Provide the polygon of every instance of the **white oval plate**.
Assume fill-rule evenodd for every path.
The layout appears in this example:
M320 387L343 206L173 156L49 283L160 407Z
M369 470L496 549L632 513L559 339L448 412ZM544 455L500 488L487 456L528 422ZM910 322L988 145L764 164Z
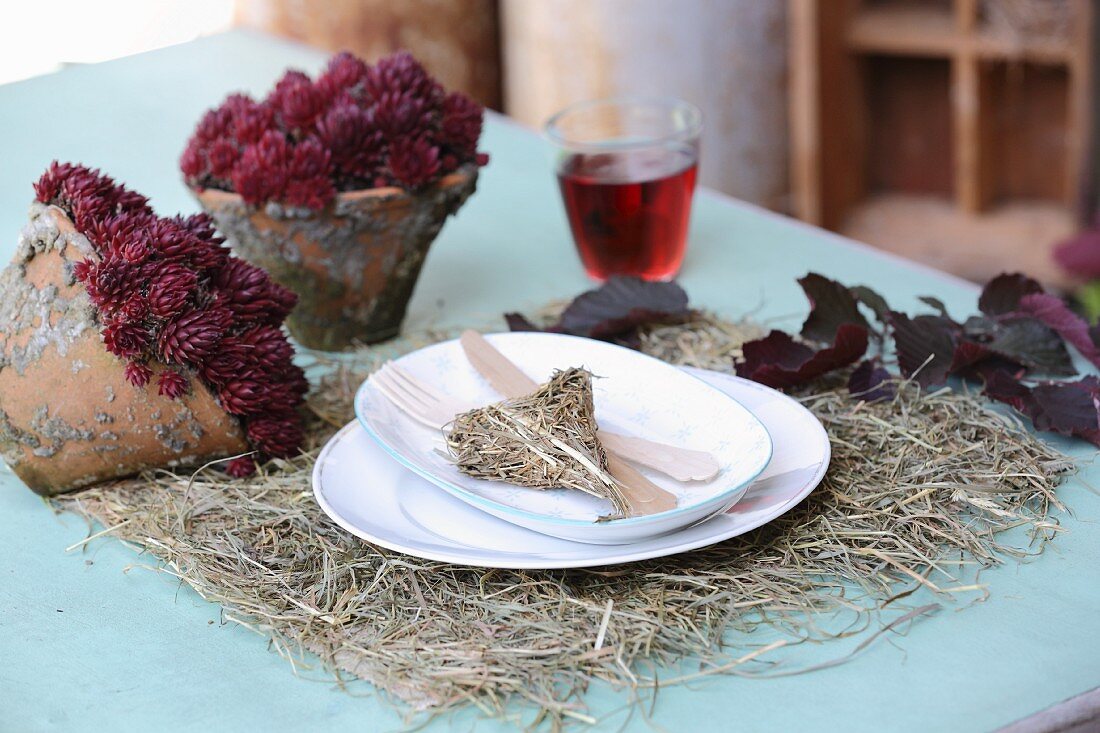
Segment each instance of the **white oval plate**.
M817 486L829 465L830 447L824 428L810 412L788 396L753 382L720 373L690 369L685 369L735 398L760 417L774 438L777 447L769 465L732 509L703 523L670 534L629 545L602 546L568 541L533 532L493 517L457 499L399 465L354 421L334 436L318 456L313 473L314 494L321 508L335 523L352 534L375 545L425 559L481 567L544 569L600 566L665 556L705 547L753 530L793 508Z
M606 522L596 521L613 510L608 501L570 489L535 490L465 476L447 458L441 431L425 427L398 410L367 379L355 398L355 411L366 432L403 465L462 500L494 516L535 531L569 540L602 544L624 544L670 532L728 510L769 462L773 444L763 424L737 401L698 378L658 360L629 349L589 339L547 333L503 333L485 337L535 381L544 382L557 369L583 365L596 375L593 388L597 419L602 426L649 439L713 453L721 468L711 480L682 483L649 471L642 471L650 480L678 496L678 507L667 512ZM429 346L401 357L395 364L466 405L485 405L502 399L470 364L457 339Z

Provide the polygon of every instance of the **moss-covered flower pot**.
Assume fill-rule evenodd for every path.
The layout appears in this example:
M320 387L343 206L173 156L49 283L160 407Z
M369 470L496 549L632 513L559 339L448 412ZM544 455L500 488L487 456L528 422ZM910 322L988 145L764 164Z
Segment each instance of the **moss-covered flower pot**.
M250 451L240 422L223 410L213 395L197 379L188 394L175 400L159 395L154 388L137 388L126 379L123 362L105 349L96 314L85 288L72 275L76 262L98 260L95 249L60 208L35 203L13 262L0 273L0 457L34 492L49 496L154 467L193 465ZM150 364L154 381L164 365Z
M293 336L306 347L329 351L344 350L358 343L372 343L391 338L398 333L427 252L448 217L455 213L476 188L477 168L470 165L448 175L436 183L415 192L388 187L338 193L334 202L322 211L287 208L272 202L260 208L247 206L237 193L214 189L196 190L196 197L225 234L237 255L268 271L275 280L298 294L299 303L286 322Z

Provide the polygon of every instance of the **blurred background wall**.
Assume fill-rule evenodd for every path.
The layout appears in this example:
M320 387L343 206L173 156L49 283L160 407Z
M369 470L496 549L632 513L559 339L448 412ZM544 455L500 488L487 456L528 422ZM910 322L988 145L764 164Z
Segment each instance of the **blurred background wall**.
M675 95L700 105L706 118L700 170L702 184L975 280L1018 268L1057 286L1071 287L1082 279L1054 264L1054 244L1093 224L1097 196L1096 39L1097 0L327 0L40 0L34 3L0 2L0 84L55 70L64 64L98 62L242 26L331 50L348 49L371 60L402 47L411 51L442 81L536 129L556 110L581 99L626 94ZM51 19L48 44L35 32L46 17Z
M367 59L374 59L398 49L409 49L446 87L462 90L489 107L500 109L501 91L500 43L497 0L313 0L237 0L237 17L238 24L278 34L332 51L348 49Z

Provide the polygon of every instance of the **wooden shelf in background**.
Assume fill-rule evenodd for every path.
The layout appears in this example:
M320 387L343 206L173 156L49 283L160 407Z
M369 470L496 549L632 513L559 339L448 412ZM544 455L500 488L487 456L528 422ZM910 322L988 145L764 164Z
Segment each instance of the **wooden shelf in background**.
M846 34L846 43L851 49L862 52L888 55L948 57L954 54L961 37L956 28L953 15L942 8L904 5L898 6L883 5L860 8L849 21Z
M1065 0L1073 18L1064 39L1000 26L980 0L789 0L791 157L792 199L800 218L890 248L892 240L905 245L913 256L924 246L927 261L974 277L982 265L1017 265L1051 279L1047 249L1054 238L1072 231L1085 177L1087 151L1100 145L1092 136L1092 33L1096 0ZM1007 244L1003 261L997 246L998 238Z
M846 44L854 51L871 54L948 58L959 55L971 55L984 60L1015 60L1049 64L1066 64L1072 59L1073 49L1069 40L1025 39L1004 31L979 25L971 33L958 28L955 15L941 6L887 5L864 6L855 12L846 29Z
M980 28L971 38L969 44L976 56L984 60L1024 61L1039 64L1061 65L1070 63L1074 58L1075 50L1071 39L1057 39L1053 40L1041 39L1022 40L1013 34L989 28Z

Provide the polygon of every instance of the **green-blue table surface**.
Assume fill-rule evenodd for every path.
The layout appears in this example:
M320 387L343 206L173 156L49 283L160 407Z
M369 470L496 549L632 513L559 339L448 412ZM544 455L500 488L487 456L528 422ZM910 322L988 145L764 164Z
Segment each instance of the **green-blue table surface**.
M400 713L373 694L353 696L336 688L318 669L299 677L261 638L236 624L221 622L220 609L162 574L130 567L148 562L114 539L96 541L79 552L64 549L86 537L88 526L73 515L57 516L3 466L0 482L0 731L293 730L384 730L404 727ZM652 721L668 730L990 730L1100 684L1100 497L1077 483L1068 483L1061 494L1074 512L1061 518L1065 531L1042 556L1022 564L1012 562L982 575L992 594L986 602L948 609L915 624L904 636L883 637L849 663L810 674L767 680L726 677L662 691ZM31 184L54 157L97 166L149 197L162 214L197 210L178 175L177 158L200 113L234 90L263 94L288 65L315 72L324 62L322 53L262 36L236 32L109 63L67 69L53 75L0 87L0 257L10 257L32 196ZM411 306L408 325L483 323L494 315L575 294L590 286L575 256L544 146L532 132L494 116L487 123L482 147L492 155L475 194L434 244ZM828 233L703 190L696 199L688 256L680 280L695 303L732 316L759 308L758 316L793 326L806 311L796 278L811 270L880 289L897 307L913 309L919 294L936 294L958 315L973 312L977 290L961 281L866 248ZM589 702L609 729L623 723L622 697L597 685ZM494 730L512 723L483 719L467 711L432 721L430 730ZM829 659L847 650L841 643L799 650L803 661ZM1086 462L1097 453L1083 442L1059 441L1059 446ZM1100 486L1100 469L1086 464L1081 477ZM626 727L643 729L650 725L635 715Z

